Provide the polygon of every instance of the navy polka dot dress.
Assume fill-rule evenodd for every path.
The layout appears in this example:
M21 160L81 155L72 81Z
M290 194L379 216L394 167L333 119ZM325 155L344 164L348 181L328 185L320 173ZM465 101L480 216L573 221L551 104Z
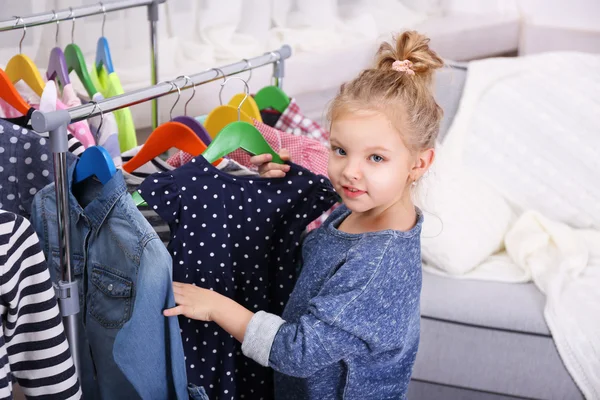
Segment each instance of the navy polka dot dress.
M143 182L139 189L142 196L153 209L170 224L172 238L168 247L173 257L173 280L188 283L219 292L233 299L254 312L261 310L281 314L296 281L296 259L299 255L300 238L306 226L334 204L337 196L328 180L294 164L284 178L235 177L218 170L200 156L177 170L153 174ZM259 365L241 354L241 344L217 325L181 317L180 321L189 382L205 388L210 399L269 399L273 398L272 371Z

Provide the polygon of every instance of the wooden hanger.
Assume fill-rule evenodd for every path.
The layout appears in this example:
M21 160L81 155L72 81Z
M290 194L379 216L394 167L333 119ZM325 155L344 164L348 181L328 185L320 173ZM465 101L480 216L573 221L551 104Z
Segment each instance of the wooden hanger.
M260 122L263 122L262 119L259 108L255 100L251 97L247 97L244 102L245 93L239 93L234 95L230 101L229 101L228 105L232 106L236 108L242 104L241 111L246 113L250 117Z
M240 78L234 77L222 82L222 88L230 79L239 79L244 82L246 91L245 95L237 109L230 106L221 106L233 108L236 114L237 120L226 125L216 136L203 154L206 159L211 162L232 152L240 148L253 155L258 155L267 153L272 155L272 162L282 164L283 162L277 153L272 149L263 136L252 124L241 120L242 113L241 109L244 103L249 97L249 88L247 82Z
M104 31L106 20L106 15L105 6L100 2L103 15L102 32L102 36L98 40L97 45L95 62L95 66L98 72L103 66L109 74L114 72L114 68L112 63L112 59L108 43L108 41L105 36Z
M212 138L214 139L224 127L231 123L240 120L252 124L253 122L252 118L244 112L240 110L238 120L238 108L228 105L223 105L217 107L209 113L204 123L204 127Z
M59 27L59 21L56 12L54 12L54 18L58 24L56 24L55 47L51 51L46 74L47 80L55 80L59 89L70 83L69 73L64 53L58 45Z
M19 54L11 58L6 66L5 71L7 75L13 84L21 80L27 84L38 96L41 96L45 85L45 83L35 63L28 57L22 54L22 43L26 35L26 26L23 25L24 30L23 35L19 43ZM22 17L18 17L17 22L14 26L18 25L19 21L23 22Z
M272 108L282 113L286 110L290 103L290 99L283 90L275 86L267 86L258 91L255 95L254 98L260 110L264 110L268 108Z
M181 92L180 87L169 81L173 87L177 88L178 96L170 111L170 115L171 121L164 124L155 129L137 154L133 158L123 165L123 170L129 173L134 172L138 168L172 148L176 148L194 156L202 154L207 148L207 147L191 128L179 122L172 121L172 113L181 96ZM215 160L215 165L223 160Z
M130 173L134 172L138 168L172 148L176 148L195 156L202 154L208 148L198 137L193 130L181 123L172 121L164 124L155 129L137 154L129 161L123 165L123 170Z
M0 69L0 97L19 112L25 115L31 107L21 96L14 86L11 80L4 70Z
M243 121L235 121L226 126L213 140L207 149L202 155L211 163L215 160L241 148L252 155L258 155L267 153L272 155L272 162L280 164L284 163L277 153L272 149L263 136L253 125Z
M53 80L57 81L58 87L61 88L70 83L70 81L65 56L63 52L59 47L54 47L51 51L49 63L46 75L49 80Z
M83 85L90 98L92 98L98 91L95 87L89 75L86 62L82 52L78 45L74 44L74 39L75 17L71 6L69 8L71 12L70 16L72 20L73 25L71 33L71 44L67 45L64 52L69 74L70 72L75 71L79 79Z
M97 177L104 186L113 177L116 172L116 168L110 155L106 149L100 146L91 146L86 149L80 157L75 167L73 181L73 183L77 184L93 176Z

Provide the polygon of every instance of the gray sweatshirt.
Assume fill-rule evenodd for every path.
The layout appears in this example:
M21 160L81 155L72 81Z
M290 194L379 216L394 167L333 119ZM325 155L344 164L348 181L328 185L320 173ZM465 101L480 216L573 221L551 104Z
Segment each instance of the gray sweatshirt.
M298 281L281 317L261 311L255 314L247 328L242 348L244 354L262 365L275 369L275 398L284 400L309 399L405 399L419 343L421 272L420 234L423 218L418 208L418 223L407 232L390 230L357 234L349 234L336 229L351 212L343 205L335 210L322 227L311 233L306 239L302 247L303 265Z

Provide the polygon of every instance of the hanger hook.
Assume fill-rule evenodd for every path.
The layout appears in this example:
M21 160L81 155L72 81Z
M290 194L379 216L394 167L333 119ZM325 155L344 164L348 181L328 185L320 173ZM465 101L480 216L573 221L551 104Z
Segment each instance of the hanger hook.
M224 82L226 79L226 77L223 71L219 68L211 68L211 70L215 70L217 73L217 77L215 78L218 78L220 72L221 76L222 74L223 80Z
M103 120L104 116L103 115L103 111L98 104L97 101L92 100L89 102L94 104L94 108L93 109L88 116L92 114L96 111L96 109L100 110L101 121L97 129L97 133L99 137L100 134L102 125L103 125Z
M52 20L56 20L56 27L55 42L55 46L58 47L59 31L59 25L60 19L59 21L58 16L54 9L52 12L54 14Z
M245 70L247 70L249 71L249 75L247 79L246 78L246 83L249 83L252 77L253 69L252 71L252 66L249 60L245 59L241 59L247 63Z
M22 17L18 16L14 16L17 20L15 24L15 27L19 25L19 22L20 20L23 25L23 29L24 29L22 38L21 39L19 43L19 54L23 53L22 52L22 44L26 35L26 26Z
M169 81L168 84L169 82L172 86L173 87L177 88L178 94L178 96L172 107L170 111L170 120L173 120L172 113L176 105L180 99L181 95L181 91L180 87L176 85L174 81Z
M100 6L101 6L101 10L103 13L102 32L102 37L106 36L105 35L104 32L105 32L106 14L105 6L104 6L103 2L99 2Z
M176 78L177 79L185 78L186 82L183 87L185 87L188 85L188 81L190 83L192 83L192 87L193 91L192 95L187 101L184 106L184 115L187 116L187 107L190 102L194 97L196 92L195 85L193 85L193 83L190 77L185 75L182 75Z
M74 43L74 39L75 23L75 14L72 8L73 7L69 7L70 13L69 18L73 19L72 20L71 40L71 43Z
M230 80L235 79L241 80L244 83L245 87L245 91L244 89L245 96L242 100L238 106L237 110L238 116L238 121L242 120L241 119L241 108L243 104L249 96L249 87L247 82L243 79L239 77L231 77L227 79L222 83L221 84L221 88L219 92L219 99L222 105L222 98L221 100L222 92L225 86Z

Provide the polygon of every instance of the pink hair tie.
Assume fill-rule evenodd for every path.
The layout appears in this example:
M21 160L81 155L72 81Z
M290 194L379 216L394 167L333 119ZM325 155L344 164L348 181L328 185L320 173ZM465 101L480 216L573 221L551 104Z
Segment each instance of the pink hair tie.
M413 75L415 74L413 70L411 69L412 65L413 65L411 61L407 60L399 61L401 60L395 60L392 65L392 69L398 72L404 72L409 75Z

